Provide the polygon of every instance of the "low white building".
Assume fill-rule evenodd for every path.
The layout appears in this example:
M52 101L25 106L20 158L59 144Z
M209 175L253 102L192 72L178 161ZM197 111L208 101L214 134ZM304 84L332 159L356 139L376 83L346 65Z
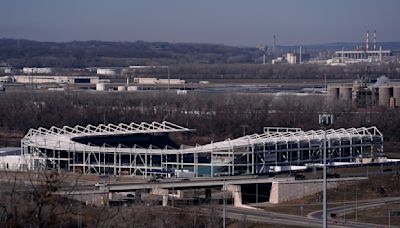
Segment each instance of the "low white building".
M117 75L118 73L117 69L109 68L97 68L97 73L98 75L113 76Z
M176 85L180 85L185 84L185 80L177 79L166 79L148 78L134 78L134 83L139 84L151 84L149 85L156 84L161 84L165 85L167 84Z
M12 76L3 76L1 77L0 78L0 83L8 83L13 82L13 80Z
M5 148L0 148L0 170L7 170L14 171L21 170L29 168L31 164L28 163L29 158L25 156L21 156L21 148L15 147L9 147Z
M12 68L10 67L0 67L0 73L9 74L13 73L12 72Z
M54 71L53 70L52 68L44 68L28 67L24 67L22 70L23 73L26 74L50 74Z
M37 75L33 76L21 75L15 75L17 76L13 76L15 82L18 83L27 84L31 83L38 84L54 83L61 84L95 84L99 83L99 77L95 76L57 76Z

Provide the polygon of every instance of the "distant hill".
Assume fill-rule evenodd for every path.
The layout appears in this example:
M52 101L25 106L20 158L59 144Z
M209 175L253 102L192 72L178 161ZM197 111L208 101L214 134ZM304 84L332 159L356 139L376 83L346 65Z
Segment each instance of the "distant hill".
M210 44L175 43L159 42L146 42L142 41L130 42L81 41L65 42L61 43L53 42L42 42L27 40L5 39L0 39L0 64L8 64L15 67L32 66L40 67L44 66L53 67L78 67L101 66L124 66L135 65L158 64L182 64L186 63L203 64L226 63L246 63L253 62L257 49L255 48L242 48L222 45Z
M192 64L248 64L261 63L262 59L262 52L254 47L238 47L214 44L152 42L139 41L133 42L82 41L64 42L43 42L19 39L0 39L0 65L10 65L18 68L26 66L39 67L70 67L74 68L87 67L100 67L104 66L111 67L115 66L144 65L169 65ZM356 45L363 45L360 43L332 43L328 44L304 45L304 49L310 57L318 56L318 52L323 51L331 51L344 49L349 50L355 49ZM382 44L383 48L387 48L400 50L400 42L388 42ZM279 50L288 51L298 51L299 46L278 46ZM268 62L273 57L267 55Z

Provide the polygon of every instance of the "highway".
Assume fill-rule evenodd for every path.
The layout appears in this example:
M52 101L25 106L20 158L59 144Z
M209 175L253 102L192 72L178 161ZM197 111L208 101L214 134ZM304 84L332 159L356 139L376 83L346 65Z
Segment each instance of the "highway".
M296 226L303 227L322 227L322 220L318 219L315 219L293 215L284 214L273 212L267 212L269 211L250 209L233 207L228 205L226 208L226 217L233 219L243 220L244 219L251 221L270 224L276 224ZM343 226L331 225L329 227L341 227Z
M233 219L243 220L244 219L251 221L270 224L288 225L302 227L322 227L322 212L321 210L310 213L306 216L302 217L302 216L293 215L267 211L259 209L241 208L230 206L226 206L226 217ZM400 202L400 197L394 197L390 198L382 198L370 200L358 201L357 210L362 210L381 206L392 203ZM329 227L339 227L362 228L368 228L385 227L385 225L381 225L365 223L356 223L352 221L344 223L344 220L329 218L328 223ZM357 208L354 201L351 205L334 207L328 210L328 214L336 213L339 216L353 212ZM222 206L220 210L223 210ZM390 227L396 227L395 225Z
M322 227L322 211L311 212L308 216L304 216L292 215L274 212L265 211L260 209L255 209L241 208L230 206L226 206L226 217L231 219L246 220L263 223L295 226L302 227ZM352 221L345 224L340 220L330 219L328 221L328 226L334 228L339 227L362 228L368 228L385 227L385 225L381 225L366 223L356 223ZM387 199L382 199L371 200L370 202L365 202L357 206L358 210L381 206L387 203L392 202L396 202L400 201L400 198L395 198ZM341 215L344 213L349 213L355 210L355 206L349 206L343 207L330 208L328 213L337 213ZM223 210L222 206L220 209ZM390 226L393 227L398 227L396 226Z
M136 182L134 183L116 183L108 184L107 188L110 192L114 192L131 191L142 189L152 189L156 188L165 189L172 189L170 188L178 189L197 188L212 187L228 185L260 184L276 182L316 182L321 182L321 179L301 180L296 180L292 177L280 178L273 178L261 176L249 176L251 177L242 176L240 177L230 177L232 178L224 177L204 178L182 179L167 179L159 181ZM366 177L354 177L356 178L350 178L330 179L327 181L350 181L366 179Z
M357 204L353 201L351 205L345 205L332 208L328 208L328 215L332 214L336 214L337 217L354 212L356 210L360 211L371 208L380 207L388 204L400 202L400 197L391 197L389 198L381 198L369 200L359 201ZM346 227L377 227L377 224L360 223L356 223L352 221L350 223L346 221ZM308 214L307 217L311 219L322 219L322 209ZM329 221L339 224L344 224L345 221L341 219L337 219L328 217ZM393 227L398 227L396 226L390 226Z

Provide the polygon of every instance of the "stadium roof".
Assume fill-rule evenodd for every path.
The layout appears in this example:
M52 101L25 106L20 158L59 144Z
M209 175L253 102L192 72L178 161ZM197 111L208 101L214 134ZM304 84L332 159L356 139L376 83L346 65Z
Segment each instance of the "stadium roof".
M204 145L198 145L194 147L181 147L180 149L168 148L157 148L153 146L149 148L142 148L138 146L132 148L121 145L114 147L104 144L104 146L99 146L88 144L84 144L71 140L79 137L102 136L128 135L137 134L166 133L191 131L191 129L184 127L166 121L160 122L155 122L149 123L143 122L139 124L135 123L126 124L122 123L117 125L113 124L93 126L93 125L69 127L58 128L53 126L49 129L41 128L29 130L21 142L25 145L54 150L98 151L121 152L156 153L154 154L165 153L182 153L205 152L229 150L234 147L238 147L255 144L270 143L276 144L281 143L308 141L320 141L324 138L323 130L318 130L287 132L268 132L261 134L253 134L234 139L228 139L224 141L212 143ZM354 138L363 139L361 138L383 137L382 133L375 127L359 127L361 128L336 129L338 130L331 129L327 130L326 135L327 139L349 139Z

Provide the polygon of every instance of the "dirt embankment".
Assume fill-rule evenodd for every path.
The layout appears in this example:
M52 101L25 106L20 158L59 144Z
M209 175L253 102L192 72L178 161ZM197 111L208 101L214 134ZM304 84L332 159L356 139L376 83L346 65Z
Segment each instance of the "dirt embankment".
M370 176L369 179L347 184L340 185L338 188L328 190L328 201L331 202L352 201L359 200L364 200L383 197L395 197L400 196L400 174L386 174L384 175L378 175ZM322 202L322 192L301 199L292 201L286 204L307 204L318 203Z

